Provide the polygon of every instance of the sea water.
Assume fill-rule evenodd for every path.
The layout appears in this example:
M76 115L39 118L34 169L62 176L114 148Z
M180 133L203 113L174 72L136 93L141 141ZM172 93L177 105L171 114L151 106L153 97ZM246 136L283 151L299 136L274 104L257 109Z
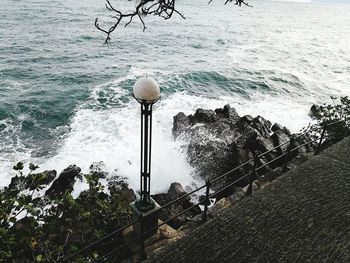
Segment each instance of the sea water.
M221 107L228 103L241 114L259 115L290 128L293 132L297 132L310 121L308 111L312 104L328 101L330 96L350 95L350 5L342 4L292 3L284 2L250 1L254 8L240 7L214 0L209 6L206 0L177 1L177 9L183 13L186 19L176 16L166 21L156 17L145 17L147 29L143 32L141 23L137 19L125 29L122 25L115 31L109 45L104 45L105 35L94 28L94 18L99 17L101 26L108 26L112 20L104 6L104 0L31 0L19 1L1 0L0 21L0 186L8 185L12 174L12 166L19 161L38 163L41 169L55 169L59 172L70 164L76 164L86 173L92 163L102 161L104 169L110 173L127 177L131 186L138 190L140 147L140 105L131 97L132 87L136 79L143 76L153 77L160 83L162 99L154 106L154 117L152 159L152 191L159 192L166 190L170 183L176 181L188 186L197 183L199 179L193 177L193 169L186 160L186 141L174 141L172 134L173 116L181 111L190 114L200 107L210 109ZM126 10L135 7L136 2L121 0L115 4Z

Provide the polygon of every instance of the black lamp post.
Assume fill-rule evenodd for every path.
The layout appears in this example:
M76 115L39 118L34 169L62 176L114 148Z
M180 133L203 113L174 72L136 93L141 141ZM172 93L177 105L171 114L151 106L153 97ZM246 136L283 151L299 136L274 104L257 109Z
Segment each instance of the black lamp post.
M142 212L146 212L152 210L156 206L155 202L151 199L150 194L150 186L151 164L151 153L152 131L152 108L153 104L157 102L160 96L160 91L158 83L152 78L146 78L144 77L137 80L133 88L133 93L134 97L141 105L141 155L140 194L140 198L135 202L135 206Z

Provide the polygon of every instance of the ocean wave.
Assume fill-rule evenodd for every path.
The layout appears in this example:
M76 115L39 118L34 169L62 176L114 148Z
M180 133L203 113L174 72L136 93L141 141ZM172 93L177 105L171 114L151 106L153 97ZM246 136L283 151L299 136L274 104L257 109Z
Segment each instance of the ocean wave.
M50 9L45 1L16 2L5 0L11 4L4 4L0 10L2 21L0 51L0 150L1 185L9 181L8 172L16 161L37 162L44 169L61 169L70 164L75 163L87 169L91 162L103 160L110 171L117 169L119 173L128 176L134 186L138 180L139 107L130 94L135 80L143 75L153 77L160 83L162 95L160 102L155 105L154 118L154 174L159 180L156 189L165 189L170 181L179 181L185 184L191 184L191 169L186 162L185 143L173 141L171 133L173 115L181 111L191 115L198 107L215 109L229 103L241 114L261 115L297 131L309 121L307 113L311 104L323 102L331 95L349 95L349 38L348 33L349 9L335 5L325 7L303 4L275 3L272 10L270 4L261 2L253 8L230 8L218 2L213 2L210 6L200 1L179 1L179 7L187 17L186 21L176 16L168 22L152 17L145 18L148 28L144 33L138 23L116 30L110 45L103 45L104 35L93 27L93 17L104 15L103 7L92 1L78 2L50 2ZM300 17L299 7L307 6ZM54 25L56 30L49 30Z

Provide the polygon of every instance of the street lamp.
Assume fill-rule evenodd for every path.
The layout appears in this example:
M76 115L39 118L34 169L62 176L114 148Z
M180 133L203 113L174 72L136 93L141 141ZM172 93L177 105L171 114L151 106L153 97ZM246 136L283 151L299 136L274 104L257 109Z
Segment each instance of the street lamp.
M143 213L147 212L155 208L156 204L152 199L150 195L150 185L151 163L151 152L152 130L152 108L153 104L157 102L160 96L160 89L158 83L154 79L147 77L142 77L135 82L133 89L133 95L136 100L140 103L141 107L141 154L140 193L140 198L135 202L135 206Z

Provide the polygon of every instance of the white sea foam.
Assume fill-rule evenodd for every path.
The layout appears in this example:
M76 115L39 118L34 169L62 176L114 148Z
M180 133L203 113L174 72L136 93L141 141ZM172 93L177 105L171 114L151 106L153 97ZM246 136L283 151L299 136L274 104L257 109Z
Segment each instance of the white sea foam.
M56 155L51 158L32 160L29 153L16 153L16 158L39 163L42 170L47 169L55 169L59 172L71 164L75 164L82 168L83 172L87 172L93 162L103 161L107 172L127 177L131 187L135 189L139 189L140 141L140 106L136 101L132 100L119 107L102 109L97 110L83 107L79 109L71 120L70 131ZM154 105L153 122L152 175L151 187L153 192L161 192L166 190L172 182L179 182L185 186L201 183L198 178L192 178L193 168L187 163L184 148L186 141L174 141L172 134L172 128L173 116L181 111L187 114L192 114L198 108L214 109L223 106L228 103L237 110L240 115L250 114L254 116L260 115L272 121L277 122L290 128L293 132L297 132L308 123L309 119L306 113L308 109L304 102L299 103L291 98L282 99L278 96L274 97L266 94L254 93L247 99L237 96L211 98L200 96L191 95L185 92L179 92L162 99L159 103ZM125 78L114 81L112 87L117 96L125 95L126 91L118 86L122 81L140 75L133 73ZM3 173L8 170L10 163L3 160L0 163L0 169ZM86 187L86 183L78 182L75 187L75 195ZM104 86L96 86L91 93L93 98L96 90L102 90ZM139 72L142 76L146 71Z
M79 110L73 118L70 126L71 130L64 143L57 155L40 164L43 169L56 169L61 170L71 164L75 164L81 167L85 173L92 162L103 161L108 172L112 173L116 170L117 174L128 177L131 187L139 189L140 128L140 115L139 104L132 100L122 107L102 110L84 109ZM153 120L152 177L152 191L157 192L165 191L171 183L176 181L188 186L199 180L192 177L192 169L186 160L186 155L182 148L186 143L182 141L174 141L172 134L172 117L181 111L191 115L197 108L205 108L214 109L227 103L236 108L239 114L261 115L274 122L278 122L289 127L292 131L296 132L309 121L306 114L307 110L305 106L296 104L295 101L285 99L281 102L280 98L262 97L258 100L247 100L240 97L223 97L215 99L190 95L186 93L176 93L162 100L154 106ZM76 186L82 190L85 184L81 183Z
M229 103L241 114L260 115L274 122L278 122L296 132L310 121L307 114L311 104L323 102L330 95L345 95L349 93L349 58L349 44L347 16L348 9L333 5L328 7L304 6L302 17L298 5L276 4L272 10L269 4L263 3L248 9L228 9L218 2L208 7L198 1L201 13L189 2L184 1L180 7L188 16L187 21L177 20L174 30L156 20L146 21L150 28L143 34L141 28L130 26L127 30L119 29L117 41L112 41L112 49L96 49L96 41L85 41L84 45L69 42L69 50L64 44L62 49L57 48L57 57L71 56L69 61L64 60L64 76L71 72L95 76L100 79L113 68L121 72L126 68L131 67L126 75L111 82L96 86L90 91L89 105L81 105L74 113L69 123L69 129L55 156L45 156L43 160L31 157L31 149L25 147L17 136L2 138L0 161L0 186L7 185L10 179L9 170L18 161L38 163L42 169L57 169L59 173L70 164L77 164L86 172L92 162L103 161L109 172L128 177L132 188L139 189L140 115L139 106L136 102L127 98L129 91L122 85L141 76L152 76L163 86L174 80L165 92L176 94L164 96L154 109L154 127L152 177L152 191L165 191L171 182L177 181L185 185L190 185L198 179L192 177L192 168L188 165L183 147L187 142L174 141L171 133L173 116L181 111L191 115L198 108L215 109ZM60 74L50 77L57 67L61 70L61 65L54 59L48 67L32 63L30 68L40 69L39 79L34 76L28 83L6 80L5 87L25 91L38 86L48 94L63 83L54 81L60 79ZM191 73L212 72L222 75L229 80L244 80L239 87L244 95L236 93L235 89L220 90L221 85L215 86L215 77L209 85L217 88L217 92L212 88L201 97L205 84L195 78L191 84ZM69 23L69 28L62 28L61 34L48 35L48 40L58 40L63 43L77 35L77 31L71 32L71 28L79 29L84 36L89 25L73 27ZM20 125L4 124L6 137L21 132ZM22 29L21 38L31 42L36 33ZM85 11L95 15L99 8L92 0ZM7 14L16 14L16 5L9 5L3 10ZM47 32L46 24L38 16L36 24L46 26L35 31ZM18 35L9 31L3 33L15 43ZM83 181L76 185L74 195L87 186ZM78 18L81 14L81 6L71 6ZM20 121L27 121L28 115L15 116ZM42 42L36 42L40 50L47 49ZM57 22L67 18L61 15L52 19ZM79 89L85 90L85 81L79 83ZM78 83L67 83L67 88L72 88ZM18 52L22 52L22 46L13 46ZM18 93L17 97L22 99L27 93ZM203 90L195 90L198 82ZM188 89L188 93L175 91ZM86 23L85 17L81 17L81 22ZM32 97L41 100L41 95ZM4 24L13 20L5 19ZM244 82L252 82L252 87ZM291 20L294 26L290 28ZM38 53L33 53L34 59ZM334 13L339 14L335 19Z
M59 153L42 164L42 168L54 168L61 170L70 164L75 164L79 166L86 172L92 162L103 161L107 171L111 173L116 169L118 174L128 178L131 186L138 189L139 176L140 140L140 118L139 105L133 101L122 108L112 109L97 111L86 109L79 110L72 120L71 131ZM161 112L163 109L166 113L169 109L169 107L155 107L154 114L153 140L152 189L156 192L163 191L169 186L171 182L178 181L185 185L189 185L193 180L190 174L192 170L187 163L185 154L181 152L181 142L174 142L171 133L171 115L166 117Z

